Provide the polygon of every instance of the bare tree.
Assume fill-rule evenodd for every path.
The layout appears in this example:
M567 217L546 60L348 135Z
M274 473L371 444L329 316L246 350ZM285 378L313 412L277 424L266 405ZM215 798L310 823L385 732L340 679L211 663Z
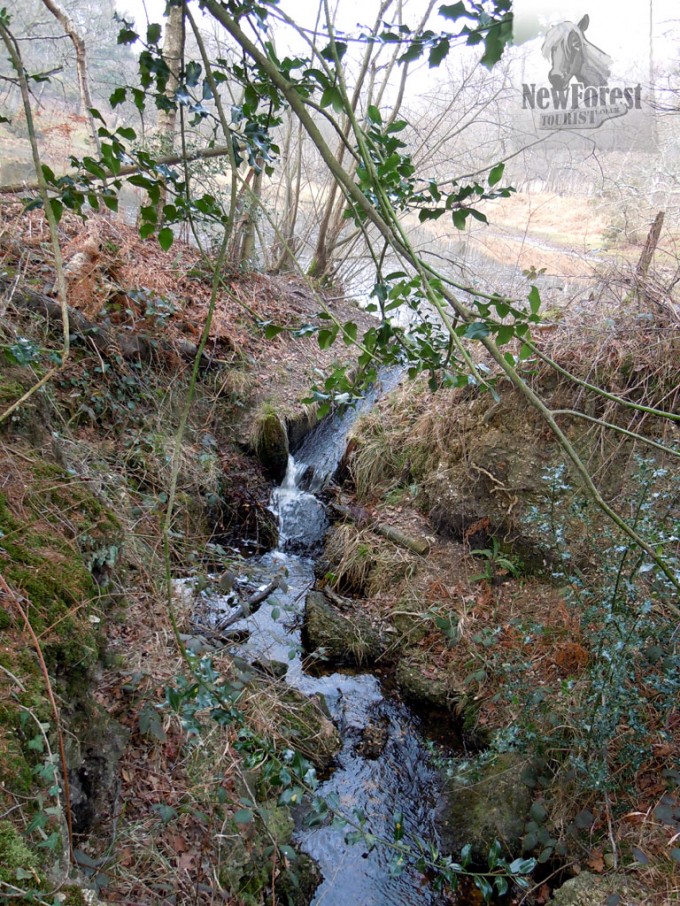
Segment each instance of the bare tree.
M102 154L96 125L91 111L93 104L90 92L88 67L85 41L75 26L65 9L54 0L42 0L44 5L60 23L73 44L76 55L76 63L80 96L83 110L82 111L87 123L91 141L96 151L98 157Z

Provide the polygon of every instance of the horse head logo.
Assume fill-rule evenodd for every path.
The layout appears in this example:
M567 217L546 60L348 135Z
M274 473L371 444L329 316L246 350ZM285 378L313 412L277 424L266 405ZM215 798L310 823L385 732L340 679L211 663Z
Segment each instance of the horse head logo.
M551 27L547 33L541 52L551 63L549 81L555 89L565 89L574 78L585 87L606 85L610 74L611 58L605 53L587 40L584 34L589 24L589 16L585 15L577 24L565 21Z

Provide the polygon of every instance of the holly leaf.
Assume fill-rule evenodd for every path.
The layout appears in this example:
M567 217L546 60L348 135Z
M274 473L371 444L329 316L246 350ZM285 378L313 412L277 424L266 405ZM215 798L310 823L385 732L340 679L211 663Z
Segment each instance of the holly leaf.
M174 240L174 235L172 231L169 227L165 227L158 232L158 240L159 244L164 251L168 251L172 245Z
M429 57L429 67L432 68L438 67L448 54L450 50L450 42L447 38L441 40L431 49Z
M503 175L505 167L505 163L499 163L491 169L488 179L489 186L493 186L497 184L501 179Z

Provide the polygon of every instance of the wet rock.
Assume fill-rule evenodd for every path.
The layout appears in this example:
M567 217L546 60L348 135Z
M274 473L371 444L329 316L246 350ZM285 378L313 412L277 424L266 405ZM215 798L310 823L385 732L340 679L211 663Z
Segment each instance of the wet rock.
M448 780L439 812L443 850L457 855L466 844L471 844L474 859L484 864L490 847L498 839L508 854L514 857L521 852L521 840L532 802L531 792L523 780L523 770L527 759L512 753L504 753L489 761L478 760L478 768L468 768L465 773L466 786L459 777Z
M281 678L286 675L289 665L283 662L263 658L261 658L253 662L253 667L275 678Z
M255 450L264 469L269 478L278 483L282 481L286 473L289 453L289 444L288 435L285 423L273 409L266 409L260 416L256 425L255 438Z
M644 906L651 901L639 885L629 878L617 874L600 876L587 872L582 873L564 883L561 887L554 891L550 903L556 906Z
M387 718L383 716L382 720L369 722L361 731L361 740L356 747L356 751L365 758L372 759L378 758L384 750L388 741L389 735L389 724Z
M276 885L277 893L283 890L288 892L286 897L278 901L297 906L308 903L320 879L315 865L310 858L301 854L289 867L282 861L277 864L271 857L272 844L279 846L290 844L294 828L294 823L289 809L277 805L276 800L262 802L258 807L259 820L254 820L247 824L238 824L232 820L226 823L223 836L228 845L219 872L220 883L245 906L256 906L264 901L267 892L271 891L273 866L277 865Z
M310 592L306 599L303 629L303 640L307 649L321 657L328 663L339 665L363 665L373 662L384 653L386 645L382 635L358 609L346 615L331 605L325 596L318 592Z

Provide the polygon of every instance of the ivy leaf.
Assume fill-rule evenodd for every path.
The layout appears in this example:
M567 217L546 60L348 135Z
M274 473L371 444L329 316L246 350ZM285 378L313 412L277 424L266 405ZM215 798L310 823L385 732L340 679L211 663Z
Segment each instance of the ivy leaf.
M193 88L197 86L202 70L201 64L195 61L190 61L186 67L186 72L185 79L187 87Z
M151 736L162 742L166 740L166 735L161 718L157 710L149 702L140 710L138 719L139 725L139 729L142 734Z
M116 133L126 140L130 141L134 141L136 138L136 134L135 130L131 127L119 127L116 131Z
M338 60L342 60L347 50L348 45L344 42L334 41L336 42L329 43L321 52L321 57L330 62L335 62L335 55L337 55Z
M480 61L487 69L491 69L500 59L504 51L506 44L512 40L512 18L508 17L502 21L493 24L488 30L484 40L485 46L485 51Z
M278 334L282 332L283 328L280 326L273 324L267 324L264 329L265 338L268 340L275 338Z
M399 58L398 62L403 63L412 62L420 58L424 51L424 43L420 40L414 40L407 50Z
M117 37L117 43L120 45L129 45L134 43L138 40L139 36L135 31L126 27L120 30Z
M147 44L158 44L160 40L161 36L162 29L160 24L156 23L150 23L147 29Z
M174 240L174 235L172 231L169 227L163 227L158 234L158 241L161 247L164 251L168 251L172 245Z
M497 184L501 179L503 175L505 167L505 163L499 163L491 169L488 179L489 186L493 186Z
M239 809L234 815L234 822L237 824L250 824L253 820L253 812L249 809Z

